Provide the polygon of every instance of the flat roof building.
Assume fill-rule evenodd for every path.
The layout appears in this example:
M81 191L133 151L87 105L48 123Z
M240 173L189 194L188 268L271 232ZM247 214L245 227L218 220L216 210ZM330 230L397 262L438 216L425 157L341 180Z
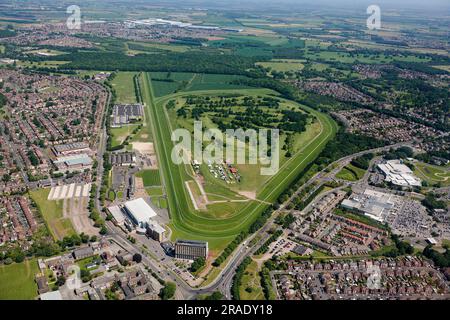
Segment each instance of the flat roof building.
M164 235L166 230L160 225L156 222L155 221L151 221L148 225L147 228L147 232L150 237L155 240L159 242L162 242L164 238Z
M63 300L62 296L60 291L58 290L59 291L48 292L40 295L40 300L46 300L50 301L55 300Z
M108 207L108 211L112 216L114 220L117 225L122 226L124 225L126 219L122 211L119 206L110 206L112 207Z
M407 166L403 164L400 160L390 160L383 164L379 164L378 167L383 173L386 181L391 182L392 184L404 187L413 186L421 186L421 180L414 175L412 170Z
M134 224L142 228L146 228L150 222L152 218L157 216L156 212L151 208L143 198L139 198L134 200L126 202L124 205L124 210L130 217Z
M120 127L121 125L128 124L132 122L140 120L143 116L143 104L118 104L113 106L112 121L112 127Z
M93 164L93 160L89 157L89 155L83 153L83 154L72 155L60 157L52 163L61 171L67 171L80 170L84 169L91 168Z
M341 204L342 207L349 210L364 214L373 219L378 221L383 222L385 217L389 211L393 208L395 204L392 199L392 195L385 193L379 192L374 190L366 189L363 194L354 194L348 199L343 200Z
M112 153L110 157L110 161L113 166L127 166L135 164L136 160L136 157L134 153L130 152L123 152L121 153Z
M77 153L90 152L89 144L85 142L73 142L75 143L71 143L58 145L53 146L52 150L56 156L66 155L71 154Z
M208 255L208 242L191 240L177 240L175 244L175 257L179 259L183 259L194 260L197 258L202 257L206 259Z

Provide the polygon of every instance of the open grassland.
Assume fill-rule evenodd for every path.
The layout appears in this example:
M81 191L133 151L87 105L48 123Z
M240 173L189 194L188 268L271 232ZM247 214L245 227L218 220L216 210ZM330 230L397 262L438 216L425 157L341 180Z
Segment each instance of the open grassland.
M0 300L33 300L37 295L37 286L34 280L35 276L39 271L36 260L27 260L21 263L8 265L0 265Z
M336 174L336 178L337 178L348 181L355 181L359 180L364 176L365 172L363 169L356 167L351 164L345 166L341 171Z
M51 189L49 187L45 189L39 189L30 191L30 196L36 203L40 212L43 217L50 232L55 240L60 240L66 236L72 235L76 233L69 218L63 218L63 201L61 200L51 201L47 199Z
M256 261L252 261L245 270L242 278L241 285L239 289L240 299L243 300L264 300L264 294L261 285L261 278L259 274L258 265Z
M127 125L123 125L122 127L116 128L112 128L110 129L111 135L111 147L115 147L122 144L128 136L132 135L133 130L134 130L140 125L136 124L131 124Z
M321 124L321 132L305 145L302 150L289 159L280 169L279 173L269 178L265 184L260 187L258 197L259 201L247 201L239 211L225 218L207 217L201 215L193 209L192 202L183 182L193 178L188 174L187 166L174 164L171 159L171 152L173 145L171 138L172 129L164 106L167 101L183 95L183 93L179 93L154 100L151 83L150 76L147 72L144 76L143 94L144 100L147 104L146 112L151 120L151 126L161 169L163 182L168 196L168 204L171 220L172 238L183 238L203 240L208 241L213 255L219 252L241 231L249 227L267 206L267 202L273 202L278 196L297 176L300 171L309 163L315 159L328 141L332 138L336 131L336 124L326 115L309 108L302 106L318 119ZM233 93L247 94L250 90L243 92L236 90L197 91L196 94L216 94Z
M304 67L304 60L286 59L272 59L271 61L265 62L258 62L257 65L259 65L265 68L269 68L272 70L279 72L287 72L292 71L290 72L301 71Z
M118 72L115 77L111 82L117 96L116 101L118 103L136 103L136 99L134 85L133 76L137 74L134 72Z

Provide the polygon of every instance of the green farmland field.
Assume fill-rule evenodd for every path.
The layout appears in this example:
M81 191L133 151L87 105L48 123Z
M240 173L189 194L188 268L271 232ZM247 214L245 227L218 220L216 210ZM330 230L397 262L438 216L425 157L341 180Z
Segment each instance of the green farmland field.
M27 260L19 264L3 265L0 266L0 300L33 300L37 295L37 286L34 280L35 276L39 271L36 260Z
M156 149L162 174L162 178L168 197L168 204L171 221L172 238L182 238L204 240L208 241L212 252L216 254L224 248L230 240L243 230L249 227L268 205L267 203L275 201L279 195L297 176L305 166L315 159L325 145L333 136L337 129L336 124L326 115L310 108L300 106L317 118L322 126L320 132L297 153L284 163L277 174L268 179L259 189L256 201L249 201L238 204L240 208L224 218L216 217L209 217L201 214L193 209L193 205L185 186L184 182L192 179L186 165L176 165L171 160L171 152L173 144L171 140L171 126L164 106L168 100L183 96L183 92L155 99L149 74L144 74L143 97L148 107L146 111L151 122ZM248 94L252 92L262 92L257 89L235 90L210 90L196 91L195 94L214 94L235 93Z

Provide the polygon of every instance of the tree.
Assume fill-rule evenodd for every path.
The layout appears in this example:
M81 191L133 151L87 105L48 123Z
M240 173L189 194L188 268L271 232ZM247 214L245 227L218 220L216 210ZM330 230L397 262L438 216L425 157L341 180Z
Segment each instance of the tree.
M176 284L172 282L166 282L164 287L162 288L160 292L160 296L162 300L168 300L172 298L175 294L176 290Z
M59 287L64 285L66 281L66 278L65 277L61 275L62 276L58 276L56 283L57 286Z
M220 291L216 291L214 292L210 295L206 296L204 300L222 300L224 296L223 295Z
M135 253L133 256L133 261L137 263L140 263L142 260L142 255L138 253Z
M88 243L89 241L89 236L83 233L81 233L80 236L82 243Z
M100 230L99 232L101 235L105 235L107 232L107 230L105 226L103 225Z
M206 261L204 257L200 257L196 259L195 259L190 268L191 272L195 272L202 268L205 265Z
M8 174L4 174L2 178L2 181L6 183L10 181L11 180L11 176Z

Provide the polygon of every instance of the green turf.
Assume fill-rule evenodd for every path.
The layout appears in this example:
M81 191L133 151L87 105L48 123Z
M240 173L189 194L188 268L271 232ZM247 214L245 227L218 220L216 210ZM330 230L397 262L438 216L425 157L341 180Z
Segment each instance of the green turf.
M0 300L31 300L38 296L37 286L34 280L36 275L39 271L36 260L26 260L25 262L17 264L5 265L0 265Z
M160 177L159 170L155 169L156 170L143 170L137 173L136 176L137 177L143 178L144 187L157 186L161 185L161 181Z

